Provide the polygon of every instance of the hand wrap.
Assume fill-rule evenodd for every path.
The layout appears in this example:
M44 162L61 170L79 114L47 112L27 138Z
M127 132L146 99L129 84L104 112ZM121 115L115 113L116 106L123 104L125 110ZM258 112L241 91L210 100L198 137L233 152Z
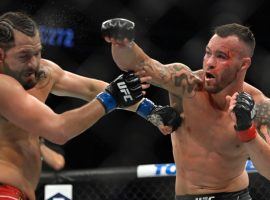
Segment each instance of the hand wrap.
M101 33L103 37L107 37L111 38L112 37L116 39L122 40L125 38L130 39L128 40L132 41L134 40L135 32L135 23L126 19L118 18L113 18L115 19L110 19L102 23L101 29Z
M171 126L173 131L175 131L181 124L181 119L179 115L175 109L171 107L167 106L158 106L154 104L151 100L145 98L140 104L136 112L141 116L149 121L156 126L163 125L167 126Z
M233 110L235 114L236 118L236 123L235 128L238 132L238 136L241 141L244 142L248 142L256 137L256 129L252 121L254 119L256 111L255 110L255 104L253 99L252 96L247 93L243 92L240 92L236 100L236 104Z
M124 108L132 105L136 103L142 99L143 97L142 89L140 79L135 75L131 72L127 72L119 76L114 80L106 87L105 91L98 94L96 98L101 102L105 109L106 113L110 112L111 111L117 107Z

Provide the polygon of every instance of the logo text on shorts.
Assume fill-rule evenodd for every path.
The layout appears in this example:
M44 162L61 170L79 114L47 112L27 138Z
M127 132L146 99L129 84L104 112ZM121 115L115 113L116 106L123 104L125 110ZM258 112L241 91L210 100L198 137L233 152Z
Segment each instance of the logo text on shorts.
M124 93L124 100L127 101L128 99L133 100L132 96L131 96L129 91L125 83L126 82L120 82L118 83L117 84L117 85L120 90L120 92Z
M209 196L211 197L196 197L195 200L211 200L216 198L213 196Z

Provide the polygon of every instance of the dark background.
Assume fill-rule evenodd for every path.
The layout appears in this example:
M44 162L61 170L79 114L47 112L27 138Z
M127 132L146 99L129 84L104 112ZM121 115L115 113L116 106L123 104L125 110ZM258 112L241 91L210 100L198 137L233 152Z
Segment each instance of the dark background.
M112 59L109 45L105 43L100 34L100 26L103 21L111 18L120 17L130 19L136 23L136 42L152 57L163 63L180 62L187 64L193 70L200 69L205 48L213 27L221 24L235 22L249 26L255 35L257 42L253 63L247 74L246 81L263 91L266 95L270 95L270 82L269 78L270 72L270 40L269 36L270 32L269 26L270 22L269 6L267 1L259 0L138 0L131 1L117 0L54 0L41 1L37 0L21 1L0 0L0 12L13 11L22 11L32 16L46 31L47 36L43 36L43 57L52 60L66 70L89 77L103 80L109 82L122 72L117 68ZM124 111L116 111L104 117L90 129L62 146L65 152L66 162L66 169L74 169L136 165L140 164L161 163L173 162L170 137L164 136L153 126L135 114ZM51 95L46 103L58 113L83 105L83 101L70 98L58 97ZM159 88L151 87L146 95L156 103L163 105L168 104L167 92ZM73 33L72 40L68 40L66 32Z

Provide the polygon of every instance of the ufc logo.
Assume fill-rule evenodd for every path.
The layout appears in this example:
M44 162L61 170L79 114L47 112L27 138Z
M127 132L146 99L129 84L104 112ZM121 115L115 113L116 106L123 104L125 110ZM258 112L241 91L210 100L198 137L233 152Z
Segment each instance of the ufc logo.
M195 200L211 200L216 198L213 196L209 197L196 197Z
M118 83L117 84L117 85L120 90L120 92L124 93L124 99L126 102L129 98L132 102L133 99L131 95L130 96L130 92L127 87L125 83L126 82L120 82Z

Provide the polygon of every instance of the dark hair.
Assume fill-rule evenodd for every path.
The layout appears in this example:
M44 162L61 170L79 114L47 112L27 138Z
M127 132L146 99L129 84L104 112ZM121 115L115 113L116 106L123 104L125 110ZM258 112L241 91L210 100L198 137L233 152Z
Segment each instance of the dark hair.
M23 13L17 12L8 12L0 16L0 48L4 48L2 49L7 50L10 48L14 46L14 34L13 30L15 29L23 33L28 36L33 37L35 36L38 31L38 27L36 23L30 17Z
M251 30L247 27L236 23L231 23L233 24L228 24L219 26L215 28L213 32L219 36L224 38L225 37L231 36L235 35L236 36L248 46L250 50L250 56L252 56L254 52L255 46L256 44L254 35Z

